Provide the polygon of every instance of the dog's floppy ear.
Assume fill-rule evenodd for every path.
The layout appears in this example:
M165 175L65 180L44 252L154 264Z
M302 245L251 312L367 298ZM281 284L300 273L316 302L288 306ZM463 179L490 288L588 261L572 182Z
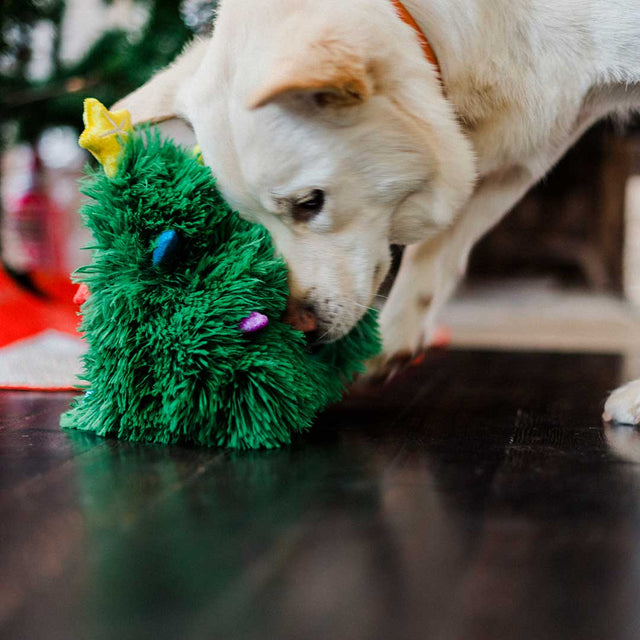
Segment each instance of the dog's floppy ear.
M178 93L184 81L190 78L196 70L202 59L207 40L196 40L169 66L155 75L152 79L132 93L118 101L112 108L116 110L125 109L129 111L134 125L144 123L157 123L172 119L180 115L177 102Z
M300 94L311 96L318 105L348 106L361 103L369 97L373 88L373 79L367 68L365 57L347 45L334 39L324 39L310 44L294 55L289 54L286 59L280 59L268 74L262 86L250 95L247 105L250 109L255 109L276 101Z

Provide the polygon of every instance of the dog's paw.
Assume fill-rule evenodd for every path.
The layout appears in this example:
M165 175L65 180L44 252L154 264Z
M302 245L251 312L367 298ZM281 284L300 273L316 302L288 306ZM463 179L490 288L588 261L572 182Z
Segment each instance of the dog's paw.
M390 382L399 373L406 369L419 366L424 361L426 352L429 348L438 347L446 347L450 342L450 333L445 327L437 329L433 332L429 341L425 339L420 340L415 348L402 348L390 353L386 350L381 354L366 363L366 371L360 380L365 384L384 384Z
M603 418L605 421L620 424L636 425L640 423L640 379L631 382L615 390L609 397L605 404Z
M367 385L376 385L385 384L391 381L397 374L411 366L419 364L424 358L424 353L415 354L410 351L401 351L390 356L386 354L382 354L366 362L366 370L364 375L360 378L360 383Z

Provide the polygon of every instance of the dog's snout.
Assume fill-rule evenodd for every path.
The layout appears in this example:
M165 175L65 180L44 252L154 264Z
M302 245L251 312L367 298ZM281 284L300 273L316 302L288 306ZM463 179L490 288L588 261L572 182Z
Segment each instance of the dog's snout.
M316 331L318 327L318 319L316 314L312 305L307 304L300 300L293 298L289 298L285 312L284 321L296 329L304 333L311 333Z

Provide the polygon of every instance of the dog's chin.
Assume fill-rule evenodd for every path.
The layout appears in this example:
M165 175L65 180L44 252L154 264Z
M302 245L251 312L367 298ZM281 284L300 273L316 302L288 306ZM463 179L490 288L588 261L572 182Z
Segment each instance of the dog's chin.
M338 341L343 335L337 335L329 334L325 331L319 329L305 334L308 346L312 348L319 348L325 345Z
M346 336L356 325L357 321L351 323L347 322L328 324L323 324L321 320L317 329L312 332L306 334L308 344L311 346L320 346L338 341Z
M316 327L312 330L306 330L302 324L293 316L285 313L282 320L304 334L308 346L313 348L332 343L338 341L349 333L356 323L355 321L351 324L344 322L339 323L319 320Z
M315 341L320 344L332 343L340 340L349 334L363 318L370 307L362 303L354 303L351 300L331 305L321 309L317 315L318 325L315 331Z
M308 349L313 353L321 351L325 347L340 340L342 336L334 337L324 336L318 332L313 332L310 334L305 334Z

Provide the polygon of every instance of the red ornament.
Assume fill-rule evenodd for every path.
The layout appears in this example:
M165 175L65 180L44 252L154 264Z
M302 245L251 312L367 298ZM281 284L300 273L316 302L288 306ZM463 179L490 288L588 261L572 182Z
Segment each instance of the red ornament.
M87 301L90 296L90 292L88 286L83 283L78 288L74 296L73 300L74 304L81 306L83 304Z

